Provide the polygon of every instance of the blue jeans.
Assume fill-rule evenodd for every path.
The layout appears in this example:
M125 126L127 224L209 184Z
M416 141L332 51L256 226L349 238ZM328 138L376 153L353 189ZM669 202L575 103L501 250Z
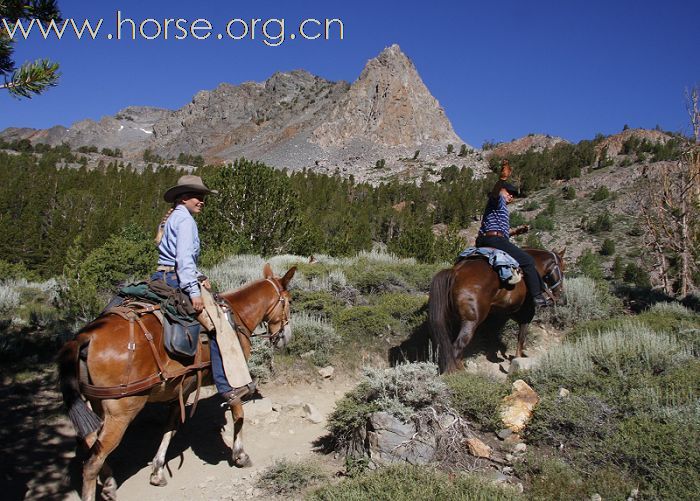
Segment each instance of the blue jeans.
M233 389L230 385L226 377L220 352L218 345L216 341L215 333L210 333L210 354L212 366L212 371L214 382L218 392L222 394ZM151 276L151 280L161 280L165 277L166 284L174 288L179 288L179 283L177 277L176 272L169 272L157 271Z

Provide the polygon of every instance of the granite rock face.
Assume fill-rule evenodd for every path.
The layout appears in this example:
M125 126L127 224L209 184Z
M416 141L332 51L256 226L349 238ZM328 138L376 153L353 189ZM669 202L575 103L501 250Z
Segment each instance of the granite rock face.
M0 138L10 140L26 138L35 143L59 144L66 142L73 147L92 146L122 150L125 161L131 161L137 167L147 149L167 160L174 161L180 154L201 155L209 162L229 162L240 157L262 161L272 166L294 170L305 168L319 172L335 172L370 181L398 175L405 179L420 178L428 164L435 171L452 164L472 167L477 176L487 171L487 163L481 154L469 147L469 155L457 156L463 142L454 131L444 111L422 81L415 66L397 45L393 45L368 62L358 79L353 83L330 81L301 70L275 73L264 82L247 82L237 85L222 83L216 89L199 91L189 103L177 110L131 106L114 115L97 121L89 119L76 122L69 128L58 126L43 130L11 128L0 133ZM453 145L453 153L447 154L448 144ZM382 159L381 169L375 164Z

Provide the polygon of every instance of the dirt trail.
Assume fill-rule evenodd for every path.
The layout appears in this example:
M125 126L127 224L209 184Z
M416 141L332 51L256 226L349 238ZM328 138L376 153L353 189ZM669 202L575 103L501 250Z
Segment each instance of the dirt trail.
M255 480L261 471L283 458L296 461L315 458L331 472L341 467L341 462L317 452L317 441L326 434L325 419L341 396L355 385L354 381L343 377L326 379L317 376L308 382L293 384L265 384L260 389L263 399L245 403L244 445L253 462L251 467L240 469L229 464L231 436L230 415L219 407L221 401L211 388L205 388L195 416L182 425L170 445L168 456L167 486L157 487L149 485L150 463L161 439L167 409L163 406L147 406L129 428L121 444L108 459L118 484L117 497L122 501L206 499L210 500L267 497L255 488ZM4 408L0 418L4 460L0 470L0 485L4 500L43 499L79 500L80 476L80 463L75 457L75 443L72 427L61 411L60 395L54 388L55 372L47 370L42 376L31 382L0 387ZM322 419L315 423L306 417L302 406L307 403L313 404Z

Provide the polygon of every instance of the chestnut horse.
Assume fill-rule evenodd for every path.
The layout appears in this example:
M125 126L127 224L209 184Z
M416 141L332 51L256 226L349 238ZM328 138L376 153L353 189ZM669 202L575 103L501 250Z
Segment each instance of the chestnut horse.
M131 324L119 315L105 314L84 327L73 340L66 343L59 354L60 379L64 400L78 435L89 450L83 469L82 500L94 500L98 473L103 480L102 496L115 500L117 485L105 460L121 441L127 427L148 402L172 402L172 410L164 436L152 463L151 484L163 486L167 483L164 473L166 452L178 420L180 392L186 402L188 396L197 386L197 372L201 371L206 378L203 384L211 384L208 343L202 354L198 370L184 372L185 365L169 356L163 347L161 324L153 314L146 314L141 320L142 324ZM246 359L250 356L252 331L265 320L270 341L278 347L284 347L291 337L288 284L297 269L293 266L282 278L274 277L270 265L266 264L263 271L264 278L221 296L230 307L235 317L239 337ZM92 387L113 388L127 381L143 381L162 373L182 375L155 382L152 386L137 393L118 398L101 398L87 397L94 412L87 405L81 392L79 365L87 350L87 369ZM250 465L250 460L242 444L243 409L240 400L230 406L234 422L232 454L232 463L240 467ZM152 334L154 341L152 346L137 326L135 336L130 330L134 325L143 327Z
M462 368L464 352L472 339L478 327L490 314L495 313L514 319L519 325L518 339L516 357L522 356L529 325L535 314L534 302L523 280L512 286L504 286L496 273L484 258L470 258L459 261L452 268L442 270L436 274L431 283L429 301L429 321L431 338L437 348L440 372L452 372ZM523 249L534 258L537 271L543 279L545 290L556 302L563 290L565 248L560 253L536 249Z

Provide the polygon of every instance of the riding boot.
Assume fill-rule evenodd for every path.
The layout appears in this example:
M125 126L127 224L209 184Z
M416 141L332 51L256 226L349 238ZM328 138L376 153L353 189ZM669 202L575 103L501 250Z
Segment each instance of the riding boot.
M235 388L222 394L222 396L225 400L227 404L231 405L236 403L240 403L241 398L247 395L252 394L256 391L256 385L254 381L247 385L237 388Z

